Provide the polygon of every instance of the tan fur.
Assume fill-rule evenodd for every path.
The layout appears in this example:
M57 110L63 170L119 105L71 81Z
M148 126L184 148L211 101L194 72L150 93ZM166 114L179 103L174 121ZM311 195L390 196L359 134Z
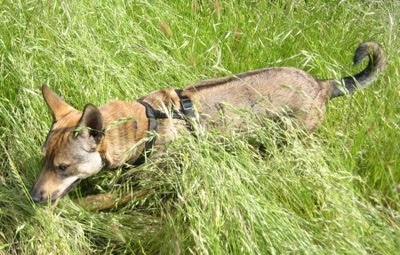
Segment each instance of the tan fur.
M328 100L354 91L370 84L386 65L385 54L379 44L372 42L364 42L357 48L354 61L357 64L368 55L369 59L368 66L358 74L340 79L320 80L301 70L288 67L268 68L247 72L234 76L203 81L187 86L182 94L193 101L198 115L200 126L204 128L237 129L243 125L243 117L234 109L244 109L266 117L278 117L284 115L292 117L304 128L311 131L317 128L322 122ZM146 139L150 139L148 132L149 126L145 106L137 101L133 102L113 101L98 108L88 103L82 113L66 103L47 86L42 86L43 97L52 112L54 122L43 148L43 169L31 192L32 197L35 202L58 199L64 195L80 180L95 174L104 167L115 168L124 164L133 162L144 152ZM151 93L139 99L150 104L153 108L168 114L173 110L181 110L180 98L174 89L163 89ZM171 118L158 119L156 146L161 147L183 133L189 133L185 119ZM225 119L225 124L221 125L221 118Z

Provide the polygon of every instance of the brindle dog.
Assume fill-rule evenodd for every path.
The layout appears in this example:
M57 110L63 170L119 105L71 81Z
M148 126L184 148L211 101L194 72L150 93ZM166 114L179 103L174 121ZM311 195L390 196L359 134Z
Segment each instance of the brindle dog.
M314 130L322 123L328 99L342 96L371 84L386 65L386 58L381 46L374 42L364 42L359 45L354 55L354 64L358 64L367 56L369 61L365 69L356 75L337 79L318 79L299 69L288 67L279 67L256 70L228 77L203 81L190 85L183 90L165 89L155 91L133 102L113 101L97 108L91 104L85 106L82 113L65 102L47 86L42 87L43 96L53 115L53 123L43 147L43 169L31 191L32 199L36 202L53 201L68 193L80 180L95 174L104 168L115 168L126 163L138 164L143 162L144 154L154 146L161 146L193 128L195 121L202 129L212 128L233 129L242 127L243 116L233 109L245 109L266 117L285 115L292 117L306 130ZM225 120L225 125L212 125L222 115ZM156 138L148 134L157 133Z

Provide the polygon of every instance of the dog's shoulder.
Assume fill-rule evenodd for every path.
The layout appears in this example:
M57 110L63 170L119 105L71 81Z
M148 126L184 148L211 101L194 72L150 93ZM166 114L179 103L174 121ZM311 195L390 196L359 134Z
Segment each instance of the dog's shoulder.
M171 88L167 88L169 89L163 89L154 91L138 99L138 101L144 101L150 104L153 108L158 109L162 109L165 107L170 108L174 108L178 109L180 105L180 99L175 90Z

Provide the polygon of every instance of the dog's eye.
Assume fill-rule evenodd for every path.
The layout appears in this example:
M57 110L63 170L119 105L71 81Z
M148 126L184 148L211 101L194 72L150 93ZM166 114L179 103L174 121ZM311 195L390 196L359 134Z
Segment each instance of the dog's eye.
M60 164L57 168L57 170L62 172L66 170L69 166L70 165L64 164Z

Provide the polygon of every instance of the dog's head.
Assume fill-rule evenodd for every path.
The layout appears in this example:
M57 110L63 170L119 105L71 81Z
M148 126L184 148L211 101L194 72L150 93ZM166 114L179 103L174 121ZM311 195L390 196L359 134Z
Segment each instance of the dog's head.
M42 171L36 182L31 190L31 197L36 202L53 201L61 197L71 190L80 180L95 174L103 168L103 162L99 149L104 136L103 131L103 119L99 110L94 106L90 104L86 105L83 112L77 110L65 102L56 94L45 85L42 88L43 96L53 115L53 124L48 135L42 151Z

